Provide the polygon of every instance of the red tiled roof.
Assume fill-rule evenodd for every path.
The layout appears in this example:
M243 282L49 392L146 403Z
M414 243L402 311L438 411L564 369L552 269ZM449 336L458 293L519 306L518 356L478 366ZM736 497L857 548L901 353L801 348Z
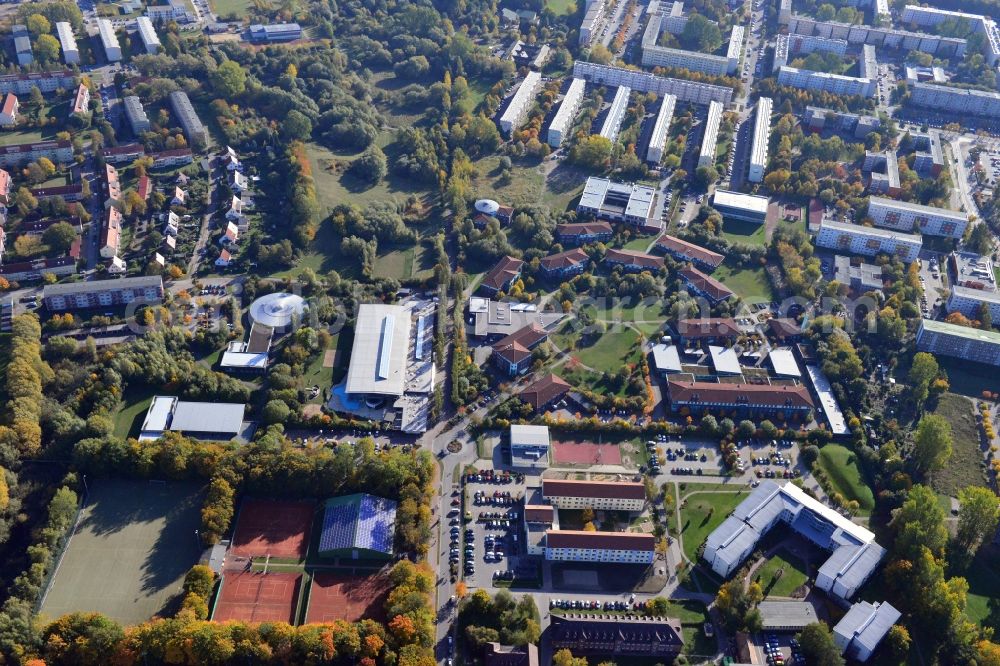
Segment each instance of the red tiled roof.
M0 196L6 197L10 194L11 178L10 174L6 171L0 168Z
M605 261L631 266L635 266L649 270L657 270L663 267L664 263L663 258L636 251L615 249L608 249L605 256Z
M557 270L581 264L589 260L588 255L582 249L577 248L545 257L540 260L541 267L546 270Z
M139 177L137 188L137 193L143 200L147 199L151 192L152 188L152 184L150 178L145 175Z
M7 93L4 99L2 109L3 114L8 115L12 115L14 112L18 102L17 96L13 93Z
M536 324L531 324L501 339L493 345L493 352L511 363L517 363L531 355L532 349L547 338L547 332Z
M522 260L509 256L504 256L484 277L482 283L483 285L496 291L500 291L512 280L519 274L524 263Z
M711 298L717 300L721 300L734 295L734 292L716 279L692 267L686 267L678 273L683 277L695 288L705 293Z
M813 408L814 404L808 390L802 385L773 385L739 384L690 381L671 379L668 382L668 393L672 402L693 403L711 403L728 405L763 406L780 409L784 407L797 408Z
M592 221L594 222L571 223L557 225L556 229L557 235L568 237L587 235L608 234L612 233L612 228L609 223L601 221Z
M655 550L655 537L651 534L623 532L578 531L561 530L547 530L546 535L546 548L598 549L647 551L651 552Z
M783 318L773 318L768 321L768 327L773 336L779 338L794 337L802 334L802 329L793 319Z
M532 505L526 504L524 508L524 518L526 522L531 522L552 523L554 516L554 508L550 505Z
M735 337L741 333L737 323L733 318L724 317L724 318L683 319L678 321L677 328L678 333L682 338L692 338Z
M536 410L561 396L570 390L571 385L555 374L549 373L536 381L522 391L518 397L524 402L530 405Z
M723 255L712 251L700 246L670 235L664 234L657 239L656 246L666 252L678 257L693 261L697 261L714 268L718 267L724 259Z
M644 483L634 482L604 481L587 481L543 479L542 486L543 497L577 497L599 499L605 498L612 499L645 500L646 496Z

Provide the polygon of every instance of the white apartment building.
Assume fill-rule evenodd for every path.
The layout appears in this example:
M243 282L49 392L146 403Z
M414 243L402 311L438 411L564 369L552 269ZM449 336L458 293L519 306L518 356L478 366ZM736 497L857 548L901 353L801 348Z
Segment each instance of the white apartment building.
M138 34L147 54L156 55L161 47L161 43L150 18L145 16L141 16L136 19Z
M523 123L525 116L530 108L541 80L541 74L535 71L531 71L525 77L518 89L512 97L508 106L501 116L499 122L500 129L509 139L515 130Z
M73 150L71 142L67 140L56 140L27 144L10 145L0 147L0 167L18 166L37 160L42 157L46 157L56 164L69 164L73 156Z
M604 22L605 14L605 7L604 0L588 0L587 9L579 33L579 45L584 46L589 45L593 40L594 36L599 33L600 29Z
M56 22L55 26L58 38L60 42L63 53L64 61L67 65L80 63L80 55L77 43L70 22Z
M884 253L897 256L906 264L916 260L922 245L922 241L919 235L903 233L895 231L827 220L823 220L816 236L816 244L821 247L868 256L874 256L880 253Z
M119 62L122 58L121 47L113 26L110 20L106 19L98 19L98 27L100 39L108 61L111 62Z
M971 319L979 319L980 308L984 305L988 308L992 320L1000 322L1000 296L997 292L954 285L951 289L946 305L949 313L959 312Z
M851 44L870 44L879 48L908 51L914 50L942 57L963 57L967 46L966 39L946 37L897 29L817 20L810 17L792 14L788 20L789 34L818 35L823 37L846 40Z
M698 162L698 167L709 166L713 165L716 157L717 141L723 108L721 103L713 101L709 104L709 108L704 131L703 139L700 148Z
M554 148L558 148L567 134L572 128L584 96L586 85L585 80L574 77L548 129L547 140L548 144Z
M793 35L778 34L775 41L775 52L773 61L772 72L777 72L782 67L786 66L792 55L807 54L814 52L830 52L842 56L846 55L848 44L846 40L828 38L810 35Z
M685 69L696 72L719 76L735 72L738 66L745 32L743 26L737 25L733 27L728 45L726 56L718 55L667 47L658 45L659 36L664 32L673 32L667 27L676 27L676 23L670 21L668 16L661 14L652 14L642 37L642 65L648 67L663 67Z
M860 78L783 66L778 69L778 84L813 91L823 91L840 95L857 95L865 97L873 97L876 89L874 81L867 78Z
M862 53L859 61L860 73L860 78L873 80L878 78L878 68L875 47L869 44L862 45Z
M978 14L971 14L959 11L954 11L925 6L911 5L905 5L901 17L903 23L914 24L923 27L935 26L945 21L953 20L964 21L978 33L985 36L984 55L991 66L995 66L1000 58L1000 36L996 23L992 18Z
M587 80L591 84L609 86L627 86L637 92L652 92L659 95L672 94L680 101L698 104L708 104L714 100L726 105L731 102L733 94L732 88L654 75L647 72L603 65L578 60L574 64L573 76Z
M923 319L917 333L916 341L918 350L996 366L1000 366L1000 333L951 324L935 320Z
M971 115L995 118L1000 118L1000 93L978 90L964 89L929 83L915 82L910 87L911 94L909 100L913 105L963 115Z
M748 180L757 183L762 181L767 164L770 132L770 122L773 105L772 99L767 97L760 97L757 104L753 140L751 152Z
M602 532L555 530L548 530L545 535L545 559L550 561L595 562L633 564L651 564L655 556L655 537L651 534L620 532Z
M646 502L645 485L638 482L589 481L542 479L542 496L551 504L560 509L581 509L608 510L637 512L642 510Z
M900 619L901 613L887 602L871 604L865 600L853 605L839 622L832 629L834 642L843 653L853 660L864 662L868 660L895 623Z
M729 73L734 75L737 71L745 40L746 30L743 25L737 24L733 26L727 48L727 53L726 57L729 63Z
M917 230L924 234L958 239L962 238L969 221L966 213L873 196L869 198L868 216L872 218L876 226L906 232Z
M75 74L69 70L23 74L17 74L0 76L0 94L11 92L19 95L30 93L33 87L38 87L42 93L51 93L61 88L66 89L74 86Z
M610 108L599 133L603 137L614 143L617 138L623 120L627 109L631 93L631 89L625 86L619 86L612 102Z
M646 160L654 164L658 164L662 161L663 153L665 149L670 125L676 105L676 97L672 95L664 95L661 100L661 104L654 125L647 151Z

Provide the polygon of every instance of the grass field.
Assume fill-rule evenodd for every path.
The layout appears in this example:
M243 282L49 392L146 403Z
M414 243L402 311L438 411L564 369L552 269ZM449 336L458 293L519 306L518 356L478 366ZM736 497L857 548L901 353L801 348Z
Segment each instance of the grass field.
M1000 564L995 561L987 555L982 553L965 574L969 587L967 602L966 613L970 619L976 622L982 622L989 614L989 599L1000 599Z
M547 178L542 172L542 168L535 159L517 160L513 163L511 179L500 180L499 156L489 156L476 161L475 165L478 175L472 182L472 191L476 197L490 197L503 204L514 206L544 204L556 213L565 211L573 200L580 195L586 180L581 171L569 165L559 165Z
M800 559L782 551L773 556L758 570L756 580L761 586L766 597L773 596L788 597L798 588L807 582L808 576L804 564ZM777 577L778 570L782 570L782 576Z
M770 302L774 296L765 271L762 267L756 268L737 268L724 263L714 271L713 276L735 292L746 301L753 303L758 302Z
M828 444L821 449L819 459L820 466L826 473L834 489L847 499L858 501L863 513L869 513L874 507L874 498L871 488L864 483L853 452L843 446L835 444Z
M973 412L974 406L967 398L951 393L946 393L940 397L934 413L944 417L952 427L953 449L952 455L945 468L933 474L932 485L936 491L954 498L960 489L972 485L985 485L985 479L979 463L984 458L981 451L979 430Z
M123 624L136 624L157 614L172 615L180 595L182 578L197 561L202 549L195 532L200 524L200 499L197 485L139 481L91 481L89 497L80 517L80 522L69 542L41 605L41 613L50 619L75 611L98 611Z
M546 0L545 5L547 7L556 15L568 15L574 13L576 9L576 3L572 0Z
M252 6L251 0L210 0L211 7L215 14L221 17L230 16L242 17L248 14L249 10Z
M681 522L680 529L683 539L684 554L693 562L697 560L697 552L699 547L713 530L718 527L746 495L746 491L723 491L721 492L700 492L691 496L681 511ZM690 490L683 490L679 492L682 497Z
M308 144L307 149L320 205L324 209L329 210L340 204L349 203L362 208L376 201L395 201L401 204L409 195L428 196L428 190L407 179L399 178L391 174L377 185L370 187L360 181L345 173L345 165L360 155L339 155L318 144ZM391 134L382 133L376 142L382 147L391 140Z
M582 364L601 372L615 373L624 365L638 362L642 351L636 346L638 334L629 329L621 329L606 333L593 345L578 350L576 356Z
M143 420L153 397L157 392L153 387L140 386L134 388L130 387L126 393L127 399L115 416L114 434L119 437L137 436Z
M722 237L731 242L752 245L758 245L763 246L766 242L766 225L734 220L728 220L723 223Z

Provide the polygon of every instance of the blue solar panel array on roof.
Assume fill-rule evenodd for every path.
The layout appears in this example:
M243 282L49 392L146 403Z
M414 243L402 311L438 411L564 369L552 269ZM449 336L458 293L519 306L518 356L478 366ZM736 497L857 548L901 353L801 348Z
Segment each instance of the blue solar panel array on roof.
M319 547L320 552L345 549L366 549L390 555L392 550L396 509L396 502L391 500L366 494L361 494L343 498L336 498L329 503L326 508Z

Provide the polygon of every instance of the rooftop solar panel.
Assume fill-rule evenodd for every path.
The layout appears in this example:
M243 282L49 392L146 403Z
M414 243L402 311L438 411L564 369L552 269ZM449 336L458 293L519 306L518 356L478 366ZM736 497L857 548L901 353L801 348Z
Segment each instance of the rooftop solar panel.
M320 552L335 550L356 549L364 549L391 555L394 536L394 525L396 510L396 501L365 494L330 499L326 508L319 548Z

